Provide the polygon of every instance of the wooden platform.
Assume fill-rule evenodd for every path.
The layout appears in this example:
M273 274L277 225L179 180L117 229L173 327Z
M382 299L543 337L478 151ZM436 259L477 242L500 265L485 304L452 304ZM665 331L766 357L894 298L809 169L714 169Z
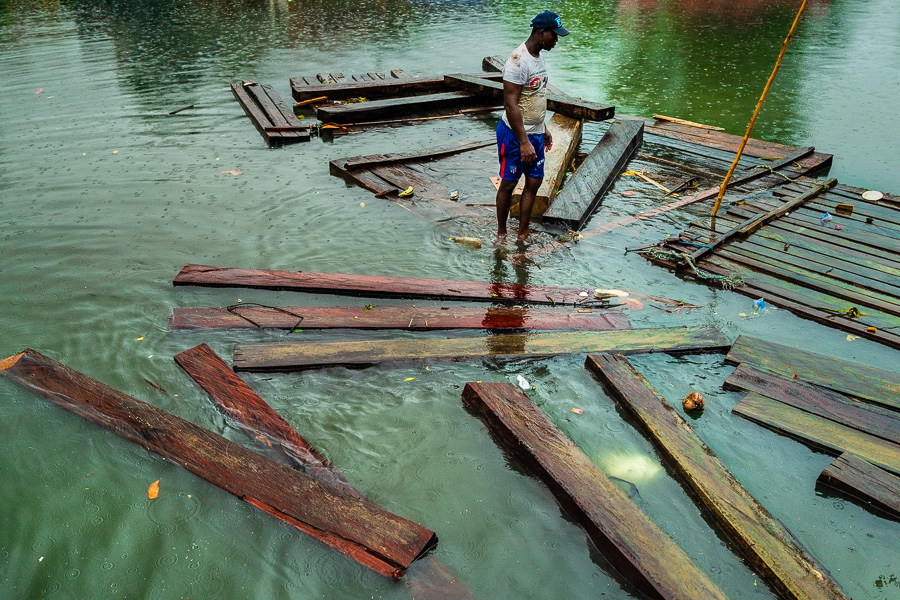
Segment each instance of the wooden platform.
M529 398L510 383L470 383L463 390L463 403L484 419L501 444L540 476L565 510L585 528L594 544L621 574L649 597L661 600L676 599L726 599L725 595L656 524L559 429L547 417Z
M678 353L717 352L729 345L718 329L708 326L580 332L542 332L526 334L501 334L478 337L425 338L336 342L303 341L254 344L235 344L233 368L240 371L291 371L339 366L361 368L389 362L450 361L494 359L548 358L555 355L594 352L619 352L624 354L658 352Z
M781 597L799 600L821 600L826 598L848 600L846 596L824 567L805 548L782 523L770 514L735 478L720 461L712 450L694 432L687 422L631 365L624 356L592 355L587 358L586 367L599 378L616 402L635 418L684 484L694 492L710 515L724 530L745 555L750 563Z
M900 349L900 199L890 196L876 202L864 200L855 189L840 185L811 197L788 212L767 220L762 216L772 214L789 201L815 190L821 182L803 177L767 191L736 198L739 202L713 220L708 218L697 220L674 241L667 241L643 252L649 259L662 265L692 273L686 261L691 260L704 272L714 276L740 275L744 282L734 290L753 298L764 298L767 303L789 310L797 315ZM763 222L757 229L718 242L724 237L760 218ZM837 211L838 204L854 204L853 214L843 215ZM695 260L686 256L701 252L707 244L715 247ZM832 216L824 225L821 218L827 211Z
M601 330L630 328L630 324L622 311L602 309L492 307L485 308L467 307L389 306L346 307L276 307L258 306L249 303L227 307L191 308L174 308L168 327L175 329L218 328L291 329L399 329L413 331L452 329L528 330Z
M324 123L347 124L366 122L399 117L407 118L424 115L445 114L463 109L490 107L499 107L496 103L481 96L463 91L451 91L425 95L396 98L390 98L346 104L323 104L316 108L316 117Z
M454 91L444 83L444 75L432 75L417 73L407 73L399 68L386 73L381 72L352 74L334 73L320 73L314 76L302 76L291 78L290 82L293 99L298 102L326 96L329 101L344 100L362 97L368 99L393 98ZM485 73L476 76L490 78L499 78L498 76Z
M269 146L274 146L310 140L309 126L303 124L283 102L270 85L263 85L253 82L243 82L239 84L232 84L231 89L236 99Z
M379 562L378 572L398 577L419 557L437 542L434 532L385 510L369 501L352 495L258 454L234 442L146 403L137 400L67 367L33 350L29 349L0 362L0 374L55 403L184 468L289 524L320 539L335 539L332 545L368 567Z

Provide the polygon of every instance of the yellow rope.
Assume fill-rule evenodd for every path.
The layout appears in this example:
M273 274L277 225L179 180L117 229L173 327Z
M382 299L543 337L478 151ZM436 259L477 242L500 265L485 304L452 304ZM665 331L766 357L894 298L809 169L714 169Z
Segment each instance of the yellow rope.
M795 19L787 36L784 41L779 55L773 70L767 82L751 119L749 123L745 134L733 162L720 187L714 207L710 216L715 216L719 207L729 181L737 165L748 140L752 129L759 112L774 79L778 71L789 42L793 35L807 3L807 0L803 0Z

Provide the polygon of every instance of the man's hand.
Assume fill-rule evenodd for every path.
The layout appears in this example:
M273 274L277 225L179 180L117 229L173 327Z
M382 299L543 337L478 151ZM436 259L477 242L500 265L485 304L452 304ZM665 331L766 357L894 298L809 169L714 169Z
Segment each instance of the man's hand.
M545 147L545 151L548 152L552 149L553 143L552 136L550 130L545 125L545 141L544 145Z
M520 144L520 152L521 158L524 164L531 164L535 162L536 158L536 152L529 139L524 144Z

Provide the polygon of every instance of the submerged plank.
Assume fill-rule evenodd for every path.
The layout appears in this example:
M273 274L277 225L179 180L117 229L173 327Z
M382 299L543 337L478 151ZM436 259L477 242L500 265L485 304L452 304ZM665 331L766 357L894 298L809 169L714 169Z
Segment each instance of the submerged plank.
M582 228L599 205L606 193L612 186L626 164L641 145L643 130L643 122L637 121L614 122L597 145L575 173L570 177L562 191L554 200L543 216L543 223L561 226L577 231Z
M403 98L395 98L341 105L324 105L317 108L316 115L320 121L341 124L349 124L397 116L406 117L411 115L428 111L456 109L472 107L491 106L483 97L461 91L448 92Z
M752 391L809 413L841 424L896 444L900 444L900 413L851 399L833 391L790 379L787 379L758 370L747 364L741 364L724 382L724 389Z
M583 120L555 113L545 125L552 135L553 143L552 149L545 153L544 178L535 196L532 212L532 216L540 216L544 214L559 191L568 170L578 150L582 138ZM523 176L514 189L510 209L510 215L519 218L519 206L525 181Z
M349 170L354 170L362 168L370 168L392 164L416 161L423 161L441 158L493 145L496 143L495 139L484 139L453 146L426 150L414 153L396 153L371 155L348 158L344 160L343 167Z
M363 275L258 269L243 269L187 264L173 280L174 285L197 285L219 287L245 287L372 297L445 300L462 300L494 303L572 305L584 302L584 297L580 296L585 288L543 286L424 278Z
M171 461L276 517L337 548L370 568L399 578L412 562L437 542L433 532L413 522L393 514L366 500L356 497L281 464L277 463L225 438L167 412L126 395L34 351L30 349L0 362L0 374L57 404Z
M331 100L343 100L360 97L364 97L368 99L379 98L390 98L448 91L443 75L424 75L420 76L404 76L399 78L381 79L383 78L359 81L346 81L331 83L309 83L305 77L290 78L293 99L299 102L325 95ZM480 77L497 77L496 75L482 74L476 74Z
M856 363L805 351L747 336L739 336L726 357L731 363L748 363L757 368L789 378L796 375L799 380L823 387L896 410L900 410L900 373L887 371Z
M282 449L285 455L292 463L315 479L334 485L351 495L363 498L362 494L333 466L286 421L242 380L233 373L219 356L205 343L174 356L176 362L224 409L231 419L238 423L249 437L258 440L262 436L269 444ZM420 560L426 564L409 572L405 580L413 590L428 589L430 598L445 598L449 600L470 600L475 597L445 566L436 561L432 555ZM393 575L391 570L385 575Z
M601 104L549 91L547 95L547 109L568 116L584 120L602 121L613 118L615 114L615 107ZM445 75L445 83L450 87L481 95L483 97L500 101L502 104L503 92L503 83L482 77L460 74Z
M463 402L471 409L479 413L503 445L510 450L541 477L562 506L585 528L594 543L614 567L639 589L653 598L687 600L721 598L726 597L671 539L611 480L521 391L510 383L467 383L463 392Z
M821 472L817 482L831 487L890 514L896 518L900 518L900 478L877 467L851 453L843 453Z
M305 307L299 306L279 307L257 306L248 303L229 307L192 308L174 308L168 327L175 329L224 328L327 329L332 328L430 330L459 328L464 329L518 330L523 329L550 330L592 330L627 329L631 327L624 313L615 310L587 309L583 313L573 309L506 307L460 307L394 306L349 307Z
M789 406L751 391L733 409L734 413L783 435L799 440L815 449L834 455L846 452L851 452L870 462L896 474L900 474L900 446Z
M708 326L608 331L489 335L485 337L372 340L349 342L288 342L235 345L233 364L235 370L258 371L285 371L340 366L360 368L391 361L479 360L489 356L495 358L532 358L588 352L646 353L651 352L713 352L728 346L727 341L717 329Z
M247 384L231 370L223 360L206 344L202 344L173 356L175 361L225 412L229 417L242 426L249 437L280 449L294 464L301 465L305 473L318 480L334 486L353 496L361 496L338 470L333 467L312 445L301 436Z
M599 378L618 403L637 419L680 478L697 496L751 563L776 591L786 598L798 600L848 599L824 567L816 560L781 522L770 514L739 482L673 407L621 356L589 355L585 366Z

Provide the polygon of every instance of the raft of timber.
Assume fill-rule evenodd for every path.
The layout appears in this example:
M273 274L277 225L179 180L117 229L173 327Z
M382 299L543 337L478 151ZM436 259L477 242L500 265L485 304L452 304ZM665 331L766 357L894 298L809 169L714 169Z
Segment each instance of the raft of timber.
M750 392L732 409L734 413L784 435L790 436L818 450L834 455L849 452L882 469L900 476L900 374L820 355L757 339L740 336L727 356L727 361L740 364L724 383L726 388Z
M877 201L863 199L861 189L839 184L825 190L821 181L801 178L762 192L736 197L740 202L716 217L697 220L675 240L667 240L643 253L651 260L666 266L691 271L686 261L694 263L703 272L716 276L740 275L743 281L735 290L753 298L764 298L767 303L786 309L802 317L900 349L900 197L888 195ZM831 219L821 220L826 212Z
M213 432L122 393L33 350L28 350L0 361L0 374L55 403L171 461L287 523L321 540L380 573L400 577L411 564L437 542L434 532L385 510L369 501L260 455Z
M630 322L620 310L560 308L488 307L371 306L361 307L303 307L299 306L273 307L244 303L227 307L191 308L174 308L168 327L176 329L220 328L291 329L401 329L415 331L450 329L530 330L589 330L630 329Z
M388 362L481 360L488 357L496 359L544 358L564 354L613 351L626 354L659 352L676 353L715 352L728 347L728 343L718 330L710 326L597 331L558 332L542 332L526 334L499 334L480 337L386 339L346 342L323 342L313 341L236 344L234 350L233 369L244 371L289 371L339 366L361 368Z
M462 395L464 404L482 417L502 444L540 476L566 511L583 526L596 546L619 572L645 594L657 600L702 598L706 599L725 598L724 594L656 524L560 430L547 417L529 398L510 383L471 383L466 384Z
M614 399L635 418L683 482L695 495L757 570L781 596L795 600L848 599L823 566L814 558L783 524L770 514L735 478L719 460L715 454L695 433L685 420L634 368L623 355L589 355L585 366L599 378Z
M243 82L239 84L232 84L231 89L236 99L269 146L274 146L310 140L309 126L302 123L288 106L287 107L271 86L263 85L253 82Z

